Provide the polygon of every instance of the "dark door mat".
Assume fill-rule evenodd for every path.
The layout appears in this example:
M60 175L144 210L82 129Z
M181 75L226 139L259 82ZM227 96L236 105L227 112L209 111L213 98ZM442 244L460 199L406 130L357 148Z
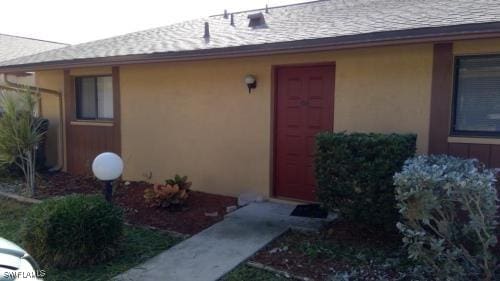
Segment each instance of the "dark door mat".
M328 217L328 212L322 209L319 204L308 204L306 205L299 205L292 211L291 216L303 217L314 218L319 218L323 219Z

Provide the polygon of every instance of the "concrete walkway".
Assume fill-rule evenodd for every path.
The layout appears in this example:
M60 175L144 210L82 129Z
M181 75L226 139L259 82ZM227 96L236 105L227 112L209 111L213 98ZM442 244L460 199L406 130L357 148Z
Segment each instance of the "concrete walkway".
M263 203L253 203L230 214L222 221L178 244L141 265L118 276L113 280L128 281L134 280L149 281L216 281L276 238L291 228L306 230L318 230L326 220L293 217L289 216L295 206L286 204L265 202Z

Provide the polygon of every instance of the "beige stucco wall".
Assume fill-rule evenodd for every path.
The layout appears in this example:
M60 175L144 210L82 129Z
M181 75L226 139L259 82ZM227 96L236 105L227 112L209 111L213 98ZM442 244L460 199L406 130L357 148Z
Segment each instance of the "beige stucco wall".
M278 55L247 58L121 66L122 151L125 162L125 179L144 180L152 173L152 181L162 181L176 173L188 175L193 181L195 189L215 193L236 195L247 190L269 195L271 183L271 66L300 63L336 62L336 77L334 127L336 131L384 132L418 133L418 153L427 152L432 66L432 44L424 44L289 55ZM41 86L62 89L62 71L38 72L37 79ZM249 95L243 80L245 74L254 74L259 82L257 88ZM44 114L54 109L53 101L44 101ZM77 70L72 73L82 73L86 70Z
M98 75L110 75L112 72L112 67L93 67L89 68L85 68L71 69L70 71L70 75L79 76Z
M15 75L9 74L8 77L8 81L15 83L26 85L35 85L35 74L33 73L28 73L30 74L20 75ZM0 74L0 85L4 85L8 84L5 82L5 74Z
M493 39L473 40L469 40L454 42L453 49L454 55L473 55L480 54L478 55L485 54L500 54L500 38L498 39Z
M154 181L160 181L176 173L190 175L198 189L233 195L250 190L268 195L270 190L271 136L271 65L336 61L336 81L334 127L336 131L389 132L410 132L418 134L418 150L423 153L427 151L432 53L432 45L415 45L319 53L303 55L287 55L208 61L126 66L121 68L122 138L123 157L126 163L125 178L139 180L151 172ZM258 80L258 88L249 95L243 81L245 74L255 74Z

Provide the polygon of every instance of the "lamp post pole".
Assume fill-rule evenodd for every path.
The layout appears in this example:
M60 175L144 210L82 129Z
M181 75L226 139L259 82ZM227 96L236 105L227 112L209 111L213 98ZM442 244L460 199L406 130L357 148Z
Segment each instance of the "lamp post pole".
M103 192L104 197L107 202L112 203L113 182L120 177L123 171L123 161L117 154L109 152L105 152L97 156L94 160L92 164L92 170L95 176L104 183Z
M108 181L104 181L104 189L103 191L105 199L107 202L112 203L113 184L113 181L109 180Z

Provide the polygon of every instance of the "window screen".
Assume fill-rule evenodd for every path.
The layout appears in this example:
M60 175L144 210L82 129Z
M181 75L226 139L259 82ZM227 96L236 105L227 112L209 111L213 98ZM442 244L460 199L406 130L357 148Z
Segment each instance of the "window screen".
M101 76L97 77L76 77L76 99L77 119L90 120L108 120L113 119L113 101L112 78L109 76Z
M486 57L466 57L458 58L456 62L456 78L454 124L453 128L456 133L463 133L471 135L493 135L500 134L500 56L490 56Z

